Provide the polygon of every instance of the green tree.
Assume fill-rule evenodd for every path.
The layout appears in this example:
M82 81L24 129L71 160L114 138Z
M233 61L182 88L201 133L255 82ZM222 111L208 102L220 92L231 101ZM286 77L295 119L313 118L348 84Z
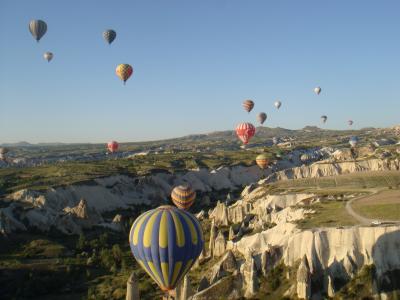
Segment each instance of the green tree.
M86 239L83 233L81 233L77 242L76 248L79 250L84 250L86 246Z
M102 249L100 252L100 259L101 265L105 268L109 269L115 264L113 255L111 251L112 250L106 249Z
M115 262L119 264L120 262L121 264L123 254L121 249L119 245L118 244L114 244L112 248L112 252Z
M102 233L104 234L100 235L99 240L99 245L102 249L103 248L107 247L108 243L108 234L106 233Z

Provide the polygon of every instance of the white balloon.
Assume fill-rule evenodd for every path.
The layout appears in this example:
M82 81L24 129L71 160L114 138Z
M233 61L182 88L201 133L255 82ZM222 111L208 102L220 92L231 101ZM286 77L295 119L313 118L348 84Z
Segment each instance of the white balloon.
M49 63L51 61L53 57L53 53L51 52L45 52L43 56L45 60L46 59Z
M314 91L318 96L320 94L321 90L321 88L320 87L316 87L315 89L314 87Z

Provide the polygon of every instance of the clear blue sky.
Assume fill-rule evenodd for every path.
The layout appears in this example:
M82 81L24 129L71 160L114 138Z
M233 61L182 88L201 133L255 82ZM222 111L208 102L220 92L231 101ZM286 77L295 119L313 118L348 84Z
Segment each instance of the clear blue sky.
M103 1L99 0L43 1L1 0L0 8L0 142L14 142L24 140L32 142L104 142L108 140L131 141L158 139L234 128L237 123L247 120L256 123L255 114L264 110L268 115L266 126L292 128L301 128L307 125L320 125L320 116L325 113L329 118L325 128L346 128L348 119L353 119L355 128L371 126L381 127L399 124L400 92L400 1L338 0L334 1L202 0L181 0ZM44 19L48 25L48 32L38 44L27 29L30 19ZM119 63L130 63L135 69L125 87L114 72ZM116 29L118 36L110 47L102 39L102 31L109 28ZM250 115L242 111L241 102L248 97L256 102L255 108ZM45 51L53 51L54 60L48 63L41 57ZM274 110L273 103L277 98L284 102L280 111ZM320 96L313 95L313 88L318 85L323 88Z

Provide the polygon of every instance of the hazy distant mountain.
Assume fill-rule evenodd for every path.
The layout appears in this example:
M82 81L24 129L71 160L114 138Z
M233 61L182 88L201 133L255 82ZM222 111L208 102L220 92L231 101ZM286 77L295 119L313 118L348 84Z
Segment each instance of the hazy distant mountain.
M69 145L69 143L66 143L57 142L53 143L39 143L34 145L41 146L56 146L65 145Z
M305 126L302 130L308 132L312 132L321 131L324 130L316 126Z
M25 141L20 141L22 142L12 143L7 143L1 144L1 146L12 147L29 147L34 146L34 145L30 143Z
M345 130L325 129L314 126L306 126L301 129L289 129L278 127L275 128L260 126L256 128L256 138L265 139L271 139L274 137L285 137L310 138L315 137L316 134L327 138L332 137L336 137L342 135L361 135L371 131L376 134L389 133L393 132L399 134L400 132L400 126L379 129L371 127L359 129L350 129ZM235 130L226 130L200 134L194 134L170 139L141 142L142 141L121 143L127 145L135 145L140 147L157 146L163 146L177 143L181 144L193 142L201 142L230 141L237 141ZM55 143L44 143L32 144L26 141L22 141L17 143L8 143L0 144L1 146L12 147L30 147L63 146L73 147L80 146L84 146L97 147L103 145L100 143L93 144L89 143L63 143L59 142Z

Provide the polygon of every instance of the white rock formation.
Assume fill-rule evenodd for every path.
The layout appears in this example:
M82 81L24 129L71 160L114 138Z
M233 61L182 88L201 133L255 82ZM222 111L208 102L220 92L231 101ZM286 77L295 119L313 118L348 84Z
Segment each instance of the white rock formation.
M229 239L230 241L234 239L235 238L235 234L232 226L230 226L229 229L228 241Z
M258 283L258 279L256 269L256 263L253 256L249 254L249 257L246 257L246 262L242 265L241 270L242 275L244 280L244 286L245 288L244 295L246 298L250 298L254 297L257 292L259 288Z
M220 230L215 240L214 245L213 257L217 257L221 256L225 253L226 247L226 241L225 237L221 231Z
M214 255L214 248L215 240L217 236L217 227L215 226L215 222L213 219L211 222L210 234L209 247L209 254L212 258Z
M127 289L126 296L126 300L140 300L140 293L139 286L135 278L135 276L133 272L132 272L127 282Z
M277 172L267 178L262 182L272 182L282 180L305 178L314 178L339 175L344 174L367 171L378 171L399 170L399 166L400 164L399 159L390 160L380 159L371 159L367 160L350 161L331 163L319 162L309 165L302 165L302 166Z
M217 264L218 265L220 265L223 270L227 272L231 272L232 273L237 270L238 266L236 259L232 251L230 250L225 253L225 254L220 260Z
M279 247L272 247L272 245L269 249L264 251L261 255L261 259L260 263L261 263L260 269L261 269L263 275L266 277L269 271L272 270L279 261L281 258L282 253L281 252L281 248Z
M176 298L175 296L174 300L187 300L193 295L193 291L191 286L190 283L189 276L187 275L185 275L183 279L178 285L176 288Z
M270 229L250 236L246 236L237 242L228 241L227 245L227 249L235 249L245 255L248 248L252 248L255 252L261 253L272 246L279 246L283 248L283 253L284 263L289 266L292 266L306 255L311 273L327 269L334 263L338 263L342 265L345 270L349 270L349 277L356 269L358 270L364 265L375 264L378 276L390 270L400 269L400 251L398 251L400 243L400 225L368 227L332 228L323 228L300 231L293 223L282 223Z
M206 214L204 210L201 210L200 212L195 215L197 219L201 221L202 220L205 218L205 214Z
M210 215L209 218L214 220L216 226L225 226L229 225L228 218L228 212L226 204L222 202L222 203L218 201L216 206Z
M328 275L327 278L327 295L332 298L335 294L335 290L333 284L333 279L331 275Z
M297 277L296 275L297 281L297 295L299 299L310 299L312 294L311 293L311 274L306 256L303 256L300 263L299 267L297 271Z
M111 223L108 223L106 222L98 224L100 226L111 229L118 232L125 232L125 229L123 225L123 219L121 215L120 214L116 214Z

